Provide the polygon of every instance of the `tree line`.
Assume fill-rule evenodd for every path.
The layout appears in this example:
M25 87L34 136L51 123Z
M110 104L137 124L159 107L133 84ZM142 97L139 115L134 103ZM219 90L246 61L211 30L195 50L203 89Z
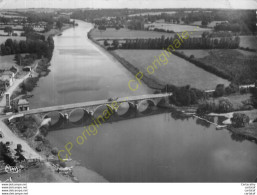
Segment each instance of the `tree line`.
M207 37L205 38L201 37L197 37L189 38L180 43L178 47L174 48L177 49L235 49L239 47L240 39L237 35L236 37L223 37L219 39L217 38L211 38ZM177 35L173 38L174 37L167 37L165 40L164 35L162 38L148 39L144 39L126 40L126 42L121 45L121 49L166 49L171 45L177 40L179 40L179 39Z
M54 48L54 41L52 37L50 35L46 41L45 41L37 39L29 39L25 41L23 40L20 41L9 39L6 40L4 44L3 42L0 47L1 49L1 54L4 55L18 54L25 53L32 53L37 54L37 57L40 58L43 56L49 59L49 61L52 57L52 55Z

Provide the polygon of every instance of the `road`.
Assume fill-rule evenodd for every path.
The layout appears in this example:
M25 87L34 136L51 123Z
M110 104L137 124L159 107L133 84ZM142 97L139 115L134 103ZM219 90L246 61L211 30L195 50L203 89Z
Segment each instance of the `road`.
M30 111L19 112L19 116L21 114L29 115L32 114L43 113L47 113L56 111L67 110L72 109L89 107L96 106L104 105L108 104L111 105L112 103L113 102L121 103L123 102L138 101L150 99L163 98L168 97L172 95L172 93L167 93L165 94L150 94L144 95L134 96L119 98L116 100L111 101L107 100L92 101L88 102L78 103L63 105L47 107L34 109L28 110Z

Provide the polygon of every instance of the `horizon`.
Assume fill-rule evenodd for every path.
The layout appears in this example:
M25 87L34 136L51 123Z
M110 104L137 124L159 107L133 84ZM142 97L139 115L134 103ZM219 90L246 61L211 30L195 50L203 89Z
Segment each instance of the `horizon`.
M72 1L68 0L0 0L0 8L3 9L49 9L125 9L123 8L132 9L249 9L254 10L252 9L257 9L257 0L245 0L241 1L235 0L215 0L217 1L210 0L206 0L204 3L200 0L163 0L157 2L153 0L142 1L134 0L89 0L91 1L75 0Z

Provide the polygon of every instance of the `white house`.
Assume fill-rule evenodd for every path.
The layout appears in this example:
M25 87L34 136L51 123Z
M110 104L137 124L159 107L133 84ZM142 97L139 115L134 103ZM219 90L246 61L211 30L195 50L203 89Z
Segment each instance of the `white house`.
M14 79L15 75L12 71L5 71L1 73L0 74L0 80L6 82L7 86L6 84L6 87L12 86L14 82L15 78Z

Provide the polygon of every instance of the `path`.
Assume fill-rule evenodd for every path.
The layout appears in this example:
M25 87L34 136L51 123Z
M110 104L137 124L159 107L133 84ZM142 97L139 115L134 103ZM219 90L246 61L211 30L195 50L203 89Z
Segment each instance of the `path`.
M26 74L23 78L17 79L15 79L14 84L10 87L9 87L5 93L9 93L10 95L10 97L17 88L18 88L21 83L29 77L30 73ZM0 113L3 113L3 111L6 105L6 99L5 95L4 95L0 102ZM37 68L38 64L38 60L35 62L36 64L33 69L32 71L35 72L33 71Z
M24 152L22 153L26 159L30 159L34 158L41 159L42 161L42 157L31 148L26 141L20 138L16 135L8 128L4 122L0 120L0 128L4 136L5 137L1 138L1 141L5 143L6 141L12 142L11 146L10 147L11 151L15 151L16 150L13 150L17 148L17 144L21 144Z

